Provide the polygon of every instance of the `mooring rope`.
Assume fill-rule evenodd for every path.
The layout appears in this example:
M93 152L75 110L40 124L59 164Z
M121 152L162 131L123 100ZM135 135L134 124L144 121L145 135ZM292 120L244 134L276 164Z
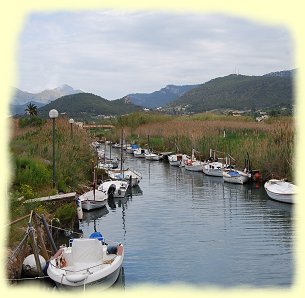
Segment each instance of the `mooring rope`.
M12 260L15 255L16 254L20 253L17 251L20 250L24 243L26 241L29 234L29 230L27 228L27 230L24 237L17 247L13 252L9 258L8 257L7 263L8 263Z

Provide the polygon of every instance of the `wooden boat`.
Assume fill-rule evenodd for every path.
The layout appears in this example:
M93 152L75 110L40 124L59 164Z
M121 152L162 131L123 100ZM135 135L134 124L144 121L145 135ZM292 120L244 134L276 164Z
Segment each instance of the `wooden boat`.
M294 203L294 197L297 193L297 189L295 185L291 183L287 182L283 180L271 179L264 184L264 187L270 199L286 203Z
M168 157L169 164L172 166L180 167L184 167L185 165L184 161L191 158L188 155L179 153L174 154L170 155Z
M87 192L78 197L78 198L81 202L81 206L83 210L89 211L100 208L106 206L108 197L108 193L106 191L102 190L97 190L96 187L96 172L94 167L93 176L93 190Z
M124 258L124 247L121 243L114 246L110 246L105 243L103 238L99 232L91 234L90 238L84 238L74 239L68 247L61 247L57 253L50 259L49 265L47 271L48 276L56 283L57 287L77 288L78 287L82 289L88 286L98 285L98 289L106 289L113 285L118 278Z
M81 200L81 205L82 209L88 211L104 207L107 203L107 200L108 196L106 192L99 190L92 190L90 191L85 193L79 196L80 202Z
M154 153L151 151L148 152L144 154L146 160L149 160L158 161L162 159L163 159L163 155L162 154Z
M145 154L149 152L148 151L147 149L140 148L138 148L133 151L134 157L141 158L145 158Z
M128 182L124 181L116 181L110 180L108 181L103 182L98 186L98 190L103 191L104 191L109 195L110 188L112 187L113 197L116 198L121 198L125 197L128 187Z
M130 182L131 179L131 185L133 187L139 184L142 178L142 175L137 171L129 169L122 170L118 169L111 169L113 170L108 170L107 173L110 179L114 180L125 181Z
M186 170L190 171L194 171L201 172L203 171L203 167L205 164L206 163L196 159L195 154L195 149L192 149L192 153L191 158L184 160L184 165Z
M249 181L249 180L251 176L248 172L239 171L241 170L228 169L223 171L223 180L226 182L239 184L243 184Z

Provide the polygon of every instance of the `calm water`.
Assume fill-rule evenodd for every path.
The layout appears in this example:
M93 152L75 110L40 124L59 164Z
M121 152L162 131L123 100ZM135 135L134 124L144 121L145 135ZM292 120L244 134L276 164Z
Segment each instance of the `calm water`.
M288 287L293 284L294 270L294 237L293 206L269 200L262 186L258 187L254 184L238 185L223 183L222 178L205 176L201 173L193 173L181 168L172 167L167 162L147 161L127 155L124 166L139 170L143 176L140 186L142 193L134 194L132 198L121 200L116 199L116 207L85 213L83 222L79 226L85 236L89 236L95 229L103 234L106 238L125 244L124 276L126 288L143 283L168 284L175 282L181 282L193 285L229 287L241 286L266 287Z

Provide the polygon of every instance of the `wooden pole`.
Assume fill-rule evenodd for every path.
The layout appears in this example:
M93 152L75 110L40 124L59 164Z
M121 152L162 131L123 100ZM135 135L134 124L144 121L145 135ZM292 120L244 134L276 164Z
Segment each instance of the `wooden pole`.
M49 258L45 244L43 239L41 226L40 225L40 221L39 221L36 213L34 213L33 216L33 220L36 227L38 243L40 245L41 249L41 253L45 260L48 260Z
M39 275L40 276L44 276L41 265L39 257L38 249L37 244L35 240L34 233L34 229L31 222L30 224L29 222L29 229L30 241L34 256L35 260L35 261Z
M52 236L45 218L44 215L41 215L41 219L46 231L47 236L49 241L51 245L51 249L53 254L55 254L57 251L58 250Z

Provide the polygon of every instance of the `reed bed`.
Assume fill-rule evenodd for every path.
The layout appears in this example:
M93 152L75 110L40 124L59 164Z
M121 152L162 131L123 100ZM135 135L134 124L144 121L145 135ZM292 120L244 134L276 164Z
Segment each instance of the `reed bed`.
M159 122L147 123L140 125L136 128L125 127L124 131L127 139L137 141L142 145L147 145L147 136L150 136L150 142L154 144L154 149L162 151L178 151L189 154L193 148L200 152L199 158L204 159L209 157L209 148L228 153L236 159L236 167L243 168L245 164L245 160L248 151L252 165L252 169L259 169L264 179L275 178L285 178L289 180L294 180L294 174L293 170L294 156L295 130L293 118L289 117L275 118L265 122L256 122L247 117L232 117L204 115L190 117L176 117L166 121ZM119 130L115 136L119 139Z

